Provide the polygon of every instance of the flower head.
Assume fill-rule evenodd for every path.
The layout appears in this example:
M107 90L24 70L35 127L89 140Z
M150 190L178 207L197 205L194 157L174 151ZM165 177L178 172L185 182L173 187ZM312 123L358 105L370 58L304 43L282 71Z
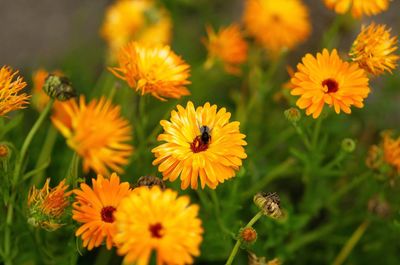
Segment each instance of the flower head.
M121 47L134 40L147 45L164 45L170 42L172 24L170 14L163 8L156 5L155 1L139 0L133 1L118 1L109 7L107 8L104 21L101 30L101 35L107 42L110 48L112 58L116 55Z
M83 182L80 186L80 189L76 189L73 191L76 195L73 205L73 219L82 224L77 230L75 234L78 238L80 235L83 241L83 246L90 250L99 246L105 240L107 249L111 249L114 243L114 237L117 231L114 214L122 199L130 193L129 184L128 182L123 182L121 183L119 178L114 172L108 180L99 175L97 176L97 180L92 178L92 188Z
M0 142L0 160L3 159L5 159L9 157L10 155L10 149L7 144L3 143Z
M390 29L386 29L386 25L376 25L373 23L367 27L363 26L361 32L357 37L353 44L350 52L350 56L354 62L358 63L361 68L374 75L379 75L386 71L391 72L396 66L396 61L398 61L400 57L393 52L398 49L397 44L397 36L391 37L390 33Z
M248 33L273 54L281 51L285 49L291 49L307 39L310 34L311 28L310 22L308 16L308 10L301 0L287 0L283 1L269 0L246 0L243 20Z
M389 131L387 131L383 133L383 150L384 158L385 162L397 170L398 173L400 173L400 137L394 138L392 136L393 132Z
M50 73L44 69L41 68L34 72L32 78L33 83L32 98L32 105L35 109L39 111L43 111L50 99L48 95L43 91L43 86L47 77L48 77ZM59 76L61 76L62 72L58 70L52 72L52 74ZM54 103L57 104L58 100Z
M123 172L121 166L126 165L129 157L133 150L132 146L126 142L131 140L131 128L127 120L123 119L120 115L120 107L111 105L110 101L104 98L97 100L93 100L86 105L85 98L81 96L78 104L76 101L72 100L62 104L59 108L63 108L64 112L59 112L52 116L52 121L55 126L64 136L67 140L67 144L83 158L83 168L86 172L90 168L99 174L108 175L110 168L117 172Z
M180 105L177 106L177 111L171 111L171 121L162 120L160 123L164 129L164 133L158 136L158 140L167 142L160 145L152 150L156 158L153 162L153 165L159 165L158 170L163 173L164 178L174 182L180 175L182 189L186 189L190 185L192 189L197 189L199 177L202 189L206 185L213 189L220 183L235 176L235 171L237 171L242 164L242 159L247 157L243 146L247 144L244 140L245 135L240 133L239 128L240 122L229 122L231 114L224 108L217 111L217 106L207 103L195 109L193 103L189 101L185 109Z
M389 4L390 0L324 0L326 6L331 9L335 11L336 13L343 14L349 11L351 11L352 16L358 18L364 15L370 16L375 15L384 11L388 9Z
M325 48L322 53L318 53L316 57L309 54L303 57L302 62L298 64L297 71L291 80L293 87L290 94L300 96L296 103L299 108L306 109L306 115L312 114L313 118L317 118L320 114L325 104L333 106L336 113L340 113L341 110L346 113L351 113L350 105L360 108L363 107L363 100L368 96L370 89L368 84L369 80L364 70L359 67L357 63L350 63L342 61L335 48L330 54Z
M17 77L18 71L13 72L12 69L4 65L0 70L0 116L3 116L9 112L19 109L25 108L27 103L30 96L24 93L18 94L21 90L25 88L26 84L20 76ZM17 76L15 80L12 79Z
M227 27L221 28L217 33L209 25L207 28L207 32L208 38L203 40L204 43L207 48L209 57L208 62L212 64L215 59L219 59L224 63L224 67L227 72L232 74L236 74L240 73L240 69L239 65L245 62L247 58L247 51L248 47L246 42L243 37L239 25L233 24Z
M150 189L146 187L141 187L134 190L129 196L122 200L115 214L117 233L115 237L115 241L118 247L118 253L125 256L125 263L134 263L144 265L148 264L153 250L157 252L157 264L193 264L193 256L199 256L200 253L199 246L202 240L202 235L203 231L198 214L199 209L197 205L190 205L189 197L185 196L178 197L178 193L169 189L162 191L157 185Z
M50 189L49 185L50 181L50 178L48 178L45 183L42 189L38 189L35 187L31 187L28 197L29 218L28 221L31 224L51 231L57 229L63 225L62 221L62 217L66 209L69 205L69 197L72 192L66 192L68 185L65 185L65 180L61 181L55 188Z
M119 67L115 67L110 70L118 77L126 81L130 87L138 91L143 95L148 93L161 100L166 100L163 98L179 98L190 93L185 86L190 83L188 80L190 66L184 62L181 58L171 51L169 46L144 46L138 43L133 42L122 48L119 54Z

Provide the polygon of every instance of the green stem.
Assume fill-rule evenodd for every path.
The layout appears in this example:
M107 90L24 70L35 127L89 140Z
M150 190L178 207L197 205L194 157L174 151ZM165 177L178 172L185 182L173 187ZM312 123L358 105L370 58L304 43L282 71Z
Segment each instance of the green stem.
M369 221L368 220L364 220L358 227L351 236L345 244L336 258L332 264L333 265L341 265L346 260L349 255L361 238L365 232L369 225Z
M353 178L351 182L343 187L341 188L331 196L329 200L327 200L327 205L331 205L333 204L339 199L354 188L359 186L360 183L369 178L370 174L370 172L365 172L365 173L359 176L360 177Z
M51 153L52 151L57 138L57 133L56 129L52 126L50 124L50 126L47 133L45 141L43 145L37 161L36 164L35 168L37 168L41 167L44 163L50 159ZM45 170L40 170L42 171L36 173L34 178L32 178L31 182L31 186L34 185L39 185L43 179L44 173Z
M20 175L22 167L22 165L25 159L26 153L32 140L35 135L50 111L54 102L54 99L50 99L49 103L47 104L45 108L41 113L39 117L33 126L25 139L21 149L20 155L18 156L16 164L13 178L13 182L14 184L18 183L18 179Z
M222 231L227 234L231 236L235 237L234 233L233 233L225 226L223 221L221 218L221 213L219 201L218 197L215 190L210 190L210 193L212 201L214 205L214 210L216 219L219 226Z
M240 238L238 238L234 247L231 252L225 265L231 265L239 249L242 242ZM248 223L244 228L252 227L264 214L263 211L259 211Z
M312 149L315 151L317 147L320 131L323 118L321 117L319 117L316 122L313 134L312 141Z
M312 149L312 146L310 141L308 137L304 132L302 129L297 123L294 122L292 123L298 135L299 135L307 149L310 150Z
M67 182L75 188L75 186L76 188L78 183L77 183L79 171L79 157L77 153L75 152L74 152L68 169L66 179L68 180Z

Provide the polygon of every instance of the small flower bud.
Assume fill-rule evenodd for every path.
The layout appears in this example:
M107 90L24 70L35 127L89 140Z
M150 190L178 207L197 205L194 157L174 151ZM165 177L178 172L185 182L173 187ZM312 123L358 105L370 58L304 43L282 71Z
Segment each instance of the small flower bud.
M279 258L275 258L271 260L267 261L266 257L257 257L256 253L248 252L248 265L281 265L282 263Z
M244 227L246 228L241 228L239 231L239 235L238 237L243 243L248 244L253 244L257 239L257 234L256 230L252 227Z
M389 203L383 199L378 197L379 196L373 196L368 202L368 211L373 214L381 218L386 218L390 216L391 210Z
M0 159L5 159L9 157L10 151L9 147L6 144L0 143Z
M150 188L157 185L158 186L163 190L165 190L166 187L164 181L161 179L157 177L153 176L143 176L139 178L135 186L135 188L143 186L146 186Z
M266 193L262 192L256 194L253 199L254 203L262 210L265 215L275 219L279 219L279 218L283 217L283 214L280 207L280 199L277 193Z
M293 107L284 111L284 114L288 121L296 123L301 119L301 114L299 110L297 108Z
M72 86L71 83L67 77L62 77L51 74L50 73L47 77L43 86L43 90L50 98L54 98L60 101L65 101L70 99L74 97L76 97L76 92Z
M341 144L341 146L342 150L348 153L352 153L355 149L356 148L356 144L354 140L349 138L344 138Z

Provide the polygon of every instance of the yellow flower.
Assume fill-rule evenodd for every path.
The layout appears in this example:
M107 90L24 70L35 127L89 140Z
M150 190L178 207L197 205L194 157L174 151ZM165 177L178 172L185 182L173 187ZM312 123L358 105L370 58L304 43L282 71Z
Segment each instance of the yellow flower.
M189 197L185 196L178 197L177 192L168 189L163 192L157 185L150 189L146 187L141 187L134 190L129 196L122 200L115 214L116 225L118 230L115 239L118 249L119 255L125 255L124 262L128 264L134 263L140 265L144 265L149 264L152 250L157 251L157 264L173 264L180 265L193 263L193 256L199 256L200 253L199 246L202 240L202 235L203 231L198 214L199 209L197 205L190 205Z
M351 113L350 105L360 108L363 108L363 101L368 95L370 91L368 84L369 80L364 70L360 68L357 63L350 63L342 61L335 48L330 54L325 48L322 53L318 53L316 58L310 54L305 55L302 60L297 66L297 71L291 80L293 87L290 94L300 96L296 103L299 108L306 109L306 115L312 115L314 119L319 116L325 104L333 106L336 113L340 113L341 110L347 114Z
M343 14L349 11L351 11L352 16L358 18L364 15L370 16L375 15L384 11L388 9L389 4L390 0L324 0L327 7L335 11L336 13Z
M48 178L45 183L44 187L40 190L35 187L31 187L29 192L28 199L29 217L28 222L33 225L52 231L57 229L62 226L61 218L64 214L65 210L69 205L69 197L72 192L66 192L68 185L65 185L65 180L61 181L57 187L51 189L49 188L50 178Z
M133 150L132 145L125 143L131 140L131 128L127 120L123 119L120 115L120 107L111 105L109 100L102 98L98 101L93 99L87 106L84 96L80 96L79 106L76 101L71 100L66 103L62 103L61 107L68 116L64 117L57 115L52 115L52 121L55 126L67 139L67 144L83 158L83 168L86 172L91 168L98 174L108 175L109 172L108 167L117 172L123 172L121 166L128 164L128 159Z
M121 49L119 56L119 67L110 68L113 74L127 82L129 86L137 91L141 91L142 95L149 93L160 100L166 100L163 98L179 98L182 96L189 95L190 93L185 86L190 83L188 80L190 66L184 62L181 58L171 51L169 46L144 46L138 43L133 42Z
M390 29L386 29L386 25L376 25L373 23L366 27L363 26L361 32L353 43L350 55L353 61L357 62L361 68L374 75L379 75L386 71L391 72L396 66L396 62L400 57L392 53L397 50L397 36L391 37L390 34Z
M92 179L92 188L83 182L80 186L80 189L76 189L73 191L76 196L73 205L73 219L82 224L77 230L75 234L78 238L80 235L83 241L83 246L90 250L99 246L105 240L107 249L111 249L114 244L114 237L117 231L115 223L115 218L114 214L122 199L130 193L129 184L128 182L121 183L119 178L114 172L109 179L105 179L100 175L97 176L97 180Z
M269 0L247 0L245 4L245 9L243 18L245 26L249 34L253 37L273 54L287 49L291 49L307 39L310 34L311 27L308 15L308 10L304 4L299 0L287 0L283 1Z
M389 131L387 131L383 133L383 152L384 160L390 165L397 170L398 173L400 173L400 137L396 138L392 138L392 136L393 132Z
M199 176L202 189L207 185L214 190L220 182L221 183L235 176L235 171L237 171L242 164L242 159L247 157L243 146L247 144L244 140L245 135L240 133L239 128L240 122L229 122L231 114L223 108L217 112L217 106L207 103L202 106L195 109L193 103L189 101L185 109L180 105L177 106L177 111L171 111L171 121L162 120L160 123L164 129L164 133L158 136L158 141L166 141L152 150L156 158L153 162L153 165L159 165L158 170L163 173L164 180L168 179L173 182L180 176L182 189L186 189L190 185L192 189L197 189Z
M17 76L16 80L13 80L18 73L18 71L12 72L12 69L4 65L0 70L0 116L4 116L9 112L19 109L22 109L26 107L25 105L28 104L28 100L30 96L24 93L18 94L26 85L21 76Z
M105 18L101 30L101 35L107 42L110 48L111 56L116 58L118 53L119 49L131 41L134 40L147 45L162 45L169 44L171 35L172 22L171 21L170 14L163 8L156 5L154 1L136 0L132 1L119 1L110 6L106 11Z
M208 50L209 58L206 64L207 67L210 67L215 59L220 59L224 63L224 67L227 72L233 74L240 74L240 64L244 63L247 59L247 53L248 47L246 42L243 37L239 25L233 24L229 26L221 29L216 33L210 26L206 27L208 39L203 39L203 41Z

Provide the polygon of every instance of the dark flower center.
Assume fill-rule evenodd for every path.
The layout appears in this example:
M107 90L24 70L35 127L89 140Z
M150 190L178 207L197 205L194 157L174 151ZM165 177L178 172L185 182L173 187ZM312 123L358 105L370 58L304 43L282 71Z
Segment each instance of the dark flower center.
M152 225L151 226L150 224L149 229L151 233L151 236L154 238L162 238L163 234L162 235L162 230L164 229L161 223L157 223Z
M208 148L209 143L202 140L201 136L196 136L192 143L190 145L191 150L195 153L201 152L207 150Z
M328 89L327 93L333 93L337 92L339 87L337 82L335 80L328 78L330 79L327 79L322 82L322 86L327 86Z
M110 223L114 222L113 212L117 209L112 206L105 206L107 207L103 207L101 211L101 215L102 221Z

